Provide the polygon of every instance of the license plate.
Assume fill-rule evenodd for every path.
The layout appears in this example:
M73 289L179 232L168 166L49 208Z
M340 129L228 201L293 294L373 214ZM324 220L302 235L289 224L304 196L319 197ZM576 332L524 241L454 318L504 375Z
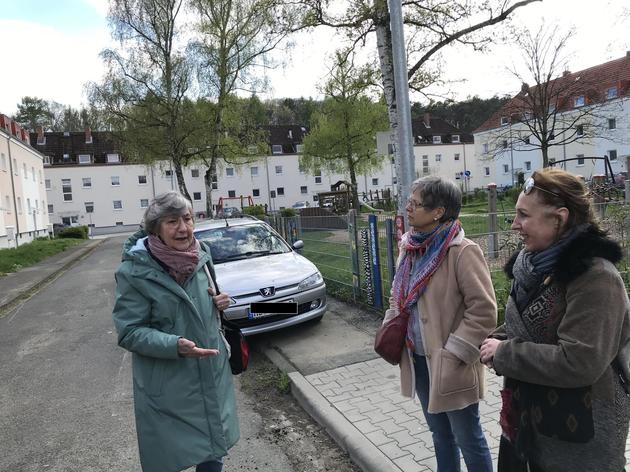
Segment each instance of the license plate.
M297 303L292 300L288 300L280 302L263 302L250 304L248 315L248 319L255 319L280 314L297 314Z

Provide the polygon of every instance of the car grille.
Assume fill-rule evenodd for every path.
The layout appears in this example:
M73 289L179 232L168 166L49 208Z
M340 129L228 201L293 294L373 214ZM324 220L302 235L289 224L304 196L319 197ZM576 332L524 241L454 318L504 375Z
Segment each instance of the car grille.
M282 320L305 313L310 311L310 307L311 301L298 305L298 314L288 314L274 315L256 319L243 318L231 320L230 321L236 324L240 328L248 327L257 326Z

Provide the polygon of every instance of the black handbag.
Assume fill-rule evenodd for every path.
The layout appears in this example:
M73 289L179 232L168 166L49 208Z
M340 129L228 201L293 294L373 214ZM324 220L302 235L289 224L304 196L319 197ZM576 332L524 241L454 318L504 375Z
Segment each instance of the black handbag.
M249 347L244 335L238 326L234 322L227 320L223 312L220 309L219 314L221 336L223 337L229 347L229 361L231 369L233 375L237 375L247 370L249 356ZM209 262L206 266L210 284L216 295L220 294L216 281L216 277L213 266Z

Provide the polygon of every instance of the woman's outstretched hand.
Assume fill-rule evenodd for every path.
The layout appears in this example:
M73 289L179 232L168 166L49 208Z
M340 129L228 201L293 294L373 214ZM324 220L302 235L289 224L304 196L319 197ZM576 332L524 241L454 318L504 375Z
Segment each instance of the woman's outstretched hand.
M178 339L177 345L177 349L178 353L181 357L196 358L204 358L218 355L220 350L216 349L209 349L201 348L197 347L195 343L185 338L182 337Z

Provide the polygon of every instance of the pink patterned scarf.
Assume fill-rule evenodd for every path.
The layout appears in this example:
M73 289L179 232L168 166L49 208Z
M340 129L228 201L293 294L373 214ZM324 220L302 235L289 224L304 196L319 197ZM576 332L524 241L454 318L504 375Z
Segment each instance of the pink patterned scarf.
M167 266L169 273L175 280L178 284L182 285L189 275L193 273L199 260L200 243L194 238L190 246L184 251L176 250L168 246L156 235L149 235L148 240L149 248L152 255Z

